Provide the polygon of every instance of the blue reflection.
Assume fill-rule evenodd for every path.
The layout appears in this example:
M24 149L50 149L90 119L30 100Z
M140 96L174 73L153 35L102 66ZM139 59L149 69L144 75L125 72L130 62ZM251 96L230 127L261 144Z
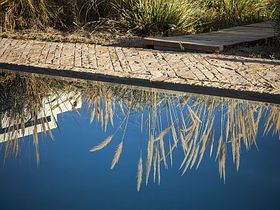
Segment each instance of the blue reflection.
M1 88L7 93L1 95L1 125L5 135L1 140L2 162L0 186L0 209L137 209L158 209L162 210L185 209L191 210L206 209L279 209L278 196L280 190L278 162L280 158L279 129L280 116L278 105L215 97L195 95L187 93L173 93L150 89L139 89L133 87L94 82L76 81L68 81L9 73L2 73ZM18 93L9 93L7 85L18 84L22 81L22 92ZM110 169L115 155L122 142L122 149L113 170ZM139 180L139 160L141 156L142 162L141 182ZM43 87L47 88L49 94L42 96L39 90L46 91ZM19 115L24 116L22 121L17 121ZM186 173L182 175L188 163ZM140 185L138 193L136 184ZM47 126L46 121L51 122ZM25 131L19 131L24 127ZM24 120L25 126L21 125Z

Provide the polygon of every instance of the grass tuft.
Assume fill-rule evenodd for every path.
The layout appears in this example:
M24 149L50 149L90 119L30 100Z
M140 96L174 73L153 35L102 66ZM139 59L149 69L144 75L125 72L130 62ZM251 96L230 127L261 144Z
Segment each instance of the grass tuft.
M123 0L120 6L121 12L121 16L125 22L128 28L142 34L147 34L151 33L162 32L166 35L168 35L168 32L174 30L180 30L182 31L190 29L197 21L200 18L197 16L198 4L194 3L192 5L190 1L182 0L172 0L168 1L164 0Z

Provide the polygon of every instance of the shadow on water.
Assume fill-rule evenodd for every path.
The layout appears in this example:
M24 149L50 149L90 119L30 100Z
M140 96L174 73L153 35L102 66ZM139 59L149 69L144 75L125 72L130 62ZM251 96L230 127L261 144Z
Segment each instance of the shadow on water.
M184 155L179 169L182 174L193 168L198 168L205 155L213 156L217 162L221 179L226 180L226 160L231 158L238 172L241 155L241 147L245 147L247 151L254 146L257 147L257 136L260 125L260 119L264 120L264 136L271 132L275 135L280 136L280 106L275 104L269 104L238 99L234 99L161 90L140 88L131 86L81 80L70 80L38 76L33 74L19 74L6 71L2 71L0 78L0 136L1 148L4 161L9 155L17 157L21 150L20 138L26 136L32 136L37 163L39 166L40 160L39 144L41 133L54 139L52 130L60 126L56 116L67 111L78 111L83 107L87 107L90 119L88 123L97 124L106 132L109 126L114 127L111 134L88 150L93 153L102 150L113 141L119 141L110 168L114 169L120 160L126 139L126 133L131 118L135 119L139 132L146 136L139 150L138 170L137 175L137 190L139 191L143 183L147 184L151 181L160 183L162 167L166 169L173 166L173 154L181 150ZM113 138L121 132L122 138Z

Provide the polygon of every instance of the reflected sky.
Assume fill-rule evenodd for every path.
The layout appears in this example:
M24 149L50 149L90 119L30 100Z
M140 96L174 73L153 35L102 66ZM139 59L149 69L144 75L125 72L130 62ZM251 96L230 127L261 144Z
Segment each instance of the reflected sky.
M278 162L280 158L279 153L280 109L279 105L242 100L136 87L89 81L50 78L28 74L18 74L2 71L0 82L0 105L1 125L0 133L1 161L3 165L1 169L2 178L0 182L0 209L171 209L279 209L277 198L280 188Z

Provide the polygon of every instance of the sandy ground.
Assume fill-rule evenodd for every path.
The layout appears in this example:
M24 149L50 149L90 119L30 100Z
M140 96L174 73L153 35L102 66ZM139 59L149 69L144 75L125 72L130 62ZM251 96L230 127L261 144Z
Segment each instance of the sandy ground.
M136 47L141 47L145 48L143 37L138 36L134 34L124 30L116 24L105 24L90 31L82 29L70 32L64 32L51 28L47 28L44 30L32 29L0 33L0 37L7 38L19 39L28 40L34 40L47 41L60 42L81 43L96 44L113 46ZM237 55L241 56L257 58L280 59L280 43L276 44L275 40L269 40L267 41L263 41L259 43L255 43L248 45L242 45L228 50L223 53L231 55Z

